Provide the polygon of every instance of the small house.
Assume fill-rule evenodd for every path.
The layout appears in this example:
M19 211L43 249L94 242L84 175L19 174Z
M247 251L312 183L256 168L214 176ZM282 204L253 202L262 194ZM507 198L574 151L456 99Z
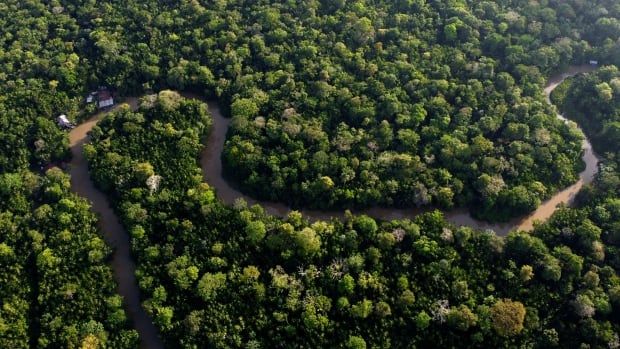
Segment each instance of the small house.
M114 101L111 93L106 89L103 89L98 92L98 106L100 109L112 106L114 105Z

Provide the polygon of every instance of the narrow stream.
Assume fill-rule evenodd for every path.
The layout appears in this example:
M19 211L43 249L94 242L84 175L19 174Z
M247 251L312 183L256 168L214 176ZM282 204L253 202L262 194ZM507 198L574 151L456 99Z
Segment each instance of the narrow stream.
M88 199L91 203L93 211L99 215L99 225L107 244L113 248L112 267L118 287L118 293L123 297L126 311L135 328L139 334L141 342L141 348L156 349L164 348L157 331L150 318L141 305L140 298L140 291L135 276L135 265L131 256L129 236L122 226L118 218L112 209L105 194L98 190L90 178L87 162L83 154L83 148L88 139L88 133L107 112L103 112L92 117L69 132L70 146L73 157L70 163L71 187L72 191L79 195ZM127 100L134 110L137 104L135 97Z
M465 208L452 210L444 213L446 220L458 226L469 226L476 229L485 230L491 229L500 235L504 235L513 230L531 230L535 221L546 221L553 213L559 204L571 204L576 194L584 185L592 182L598 170L597 164L599 160L593 152L589 140L585 139L583 143L584 152L583 157L586 167L584 171L580 173L578 182L557 193L532 213L524 217L517 218L505 223L490 223L474 219ZM223 116L216 102L210 101L209 109L213 117L213 129L201 157L201 165L205 179L216 191L219 198L226 204L233 204L237 198L242 198L251 205L260 204L270 214L278 216L285 216L292 209L283 203L256 200L242 193L233 187L223 176L221 157L223 151L227 131L231 121ZM367 209L359 210L352 212L358 214L365 214L375 218L384 220L412 218L426 210L424 209L405 209L372 207ZM592 71L595 67L585 66L573 66L561 73L550 78L544 91L548 102L551 92L563 81L567 78L582 73ZM303 209L299 211L310 220L327 220L331 218L342 218L345 213L341 210L324 211ZM183 94L187 97L198 98L192 94ZM567 121L562 115L557 114L558 118Z

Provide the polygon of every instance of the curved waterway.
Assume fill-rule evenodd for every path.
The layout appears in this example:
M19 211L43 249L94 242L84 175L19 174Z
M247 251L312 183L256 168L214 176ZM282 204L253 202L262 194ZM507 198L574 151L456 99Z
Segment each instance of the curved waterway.
M118 292L124 299L125 307L131 320L141 339L141 348L164 348L151 319L142 307L140 301L140 293L135 276L135 265L131 257L129 237L112 209L106 196L96 188L89 175L88 165L83 154L83 148L88 140L88 133L107 112L103 112L92 117L69 132L71 150L73 157L70 164L71 188L77 194L88 199L92 205L92 210L100 216L99 225L106 241L114 250L112 258L112 267L118 287ZM559 192L529 215L501 224L493 224L473 219L465 209L458 209L443 213L447 220L458 226L469 226L473 228L484 230L490 229L502 236L513 230L531 230L535 221L544 221L550 217L559 204L571 204L576 194L584 185L592 182L597 172L599 159L593 152L589 139L583 141L583 160L587 166L580 175L578 182ZM218 197L226 204L232 204L241 197L250 205L259 204L270 214L278 216L286 216L292 209L282 203L259 201L245 195L233 187L223 176L221 157L230 120L222 115L217 102L209 102L209 109L213 117L213 127L205 148L201 156L201 165L205 179L216 191ZM401 209L375 207L352 212L358 214L365 214L381 220L412 218L424 211L419 209ZM550 94L564 79L577 74L591 71L595 68L588 66L574 66L550 79L544 90L548 103ZM325 220L344 217L344 211L299 210L310 220ZM137 109L138 99L133 97L126 100L132 109ZM185 92L184 96L191 98L199 97ZM559 113L557 117L566 121Z
M443 212L446 220L458 226L467 226L482 230L492 230L502 236L513 230L531 230L535 221L545 221L550 217L560 204L570 205L579 191L584 185L592 182L598 170L598 160L587 137L583 142L583 160L586 165L585 170L580 173L578 182L557 193L551 198L543 203L532 213L524 217L517 218L505 223L490 223L474 219L464 208ZM226 204L233 204L237 199L242 198L250 205L259 204L264 208L267 213L278 216L285 216L293 209L282 203L256 200L242 193L231 185L223 176L221 157L224 147L227 131L231 121L223 116L216 102L211 101L208 106L213 118L213 128L201 157L201 166L203 170L204 179L215 189L218 197ZM426 210L413 208L407 209L372 207L367 209L352 211L356 214L365 214L375 218L384 220L412 218ZM550 103L550 94L559 84L567 78L578 74L593 71L595 67L583 65L570 67L563 72L550 78L544 90L548 102ZM311 221L345 217L343 210L334 210L326 211L302 209L298 210ZM198 98L192 94L183 94L187 97ZM559 119L567 121L562 115L556 114Z
M70 146L73 157L70 163L71 187L72 191L79 195L88 199L91 203L92 210L99 215L99 225L107 244L113 248L112 262L111 264L117 285L117 291L123 297L126 311L139 335L141 342L141 348L156 349L164 348L157 331L151 319L142 307L140 301L140 293L135 276L135 265L131 257L129 236L122 226L119 219L113 211L105 194L98 190L90 178L87 162L83 154L83 148L88 139L88 133L107 112L102 112L92 117L69 132ZM137 99L131 97L126 101L134 110L137 105Z

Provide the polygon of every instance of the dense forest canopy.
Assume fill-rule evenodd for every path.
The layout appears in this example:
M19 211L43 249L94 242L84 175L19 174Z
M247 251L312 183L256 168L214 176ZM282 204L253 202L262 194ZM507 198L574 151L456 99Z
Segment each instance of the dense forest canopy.
M620 306L620 280L616 271L620 266L618 219L620 215L617 196L592 207L559 210L549 222L538 226L533 232L515 232L502 239L491 232L478 232L466 227L457 228L447 224L438 210L413 219L379 222L367 216L349 216L344 220L308 222L296 211L281 219L266 215L260 205L249 207L241 200L233 207L221 205L212 189L197 176L200 147L186 149L182 155L175 155L183 144L198 144L208 124L198 101L180 101L173 110L160 106L180 97L171 92L162 92L156 102L151 96L136 113L125 109L108 117L95 128L93 142L87 149L95 180L111 194L132 236L132 247L139 266L139 284L146 298L143 304L152 315L168 347L310 348L512 347L577 347L582 343L598 348L614 347L618 341L618 310ZM147 178L162 177L157 186L150 185Z
M96 217L89 210L89 206L85 200L69 193L69 177L58 169L51 169L42 177L29 172L0 174L0 262L2 273L0 287L0 348L39 348L56 347L73 348L93 346L97 347L132 348L137 345L138 334L129 328L129 322L122 306L122 299L116 292L109 261L110 250L97 232Z
M554 118L539 92L546 74L567 64L595 59L615 64L618 48L618 6L612 1L527 2L405 1L272 2L266 1L96 2L56 2L46 5L33 1L2 5L25 15L5 19L9 34L5 38L6 80L24 83L36 76L37 87L54 98L45 115L75 106L70 101L88 86L109 85L127 93L166 86L218 96L235 119L223 157L228 175L253 196L312 207L355 207L376 204L392 206L471 206L475 216L491 220L503 220L532 210L557 190L575 181L581 167L579 134ZM41 154L23 154L20 164L62 157L62 145L50 138ZM4 141L22 144L11 151L21 153L30 140L17 137ZM32 120L42 112L30 111L34 114L23 127L36 135Z
M233 1L210 4L187 2L174 6L162 5L157 16L146 10L135 16L154 23L154 31L145 36L140 28L144 23L134 23L128 42L143 42L160 61L144 69L165 75L166 83L175 88L213 89L224 101L229 101L234 122L224 156L227 172L243 189L257 197L322 208L378 204L399 206L430 205L445 207L468 205L475 207L474 215L489 219L503 219L530 211L559 188L575 181L580 168L578 135L552 117L539 92L545 74L571 61L580 62L591 56L604 57L615 48L598 33L605 33L613 43L616 39L614 13L599 11L583 3L540 5L516 2L397 2L359 1L286 3ZM105 74L116 73L124 63L146 60L129 50L103 63ZM104 47L112 38L101 30L97 47ZM128 87L124 78L119 86Z
M551 96L561 107L571 119L582 125L585 131L591 136L595 150L601 154L609 153L613 156L620 148L620 72L617 66L607 66L592 74L584 75L568 80Z
M140 95L168 89L191 91L216 99L233 120L223 158L227 174L246 193L299 206L339 209L372 205L399 206L469 207L474 215L489 220L504 220L533 210L541 201L578 179L582 134L557 119L541 93L546 77L566 66L596 60L608 67L570 81L554 95L555 104L582 127L603 159L597 181L579 194L576 208L563 208L531 232L514 232L505 238L447 224L438 210L410 220L382 221L350 215L344 220L309 222L296 212L283 219L266 215L259 206L224 206L203 179L196 162L211 123L205 104L165 91L143 99L137 112L123 107L92 131L93 144L85 148L95 182L109 195L131 237L145 307L169 347L315 348L466 347L619 348L620 278L620 211L619 126L620 4L613 0L525 1L339 0L335 1L155 0L4 0L0 5L0 263L3 271L0 292L0 347L136 348L138 333L132 330L109 267L110 255L86 201L69 192L69 177L53 166L68 160L68 139L54 122L59 113L79 122L95 111L82 102L87 93L105 85L119 95Z

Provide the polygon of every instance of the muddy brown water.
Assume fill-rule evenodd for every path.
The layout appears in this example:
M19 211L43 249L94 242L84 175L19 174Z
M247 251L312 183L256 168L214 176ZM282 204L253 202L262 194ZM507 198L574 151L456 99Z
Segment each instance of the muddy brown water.
M140 301L140 293L135 276L135 265L131 256L129 237L112 209L106 196L96 188L89 175L88 166L83 154L83 146L88 140L88 133L107 112L102 112L92 117L72 130L69 135L73 158L70 164L71 187L74 192L90 201L92 205L92 210L100 216L100 227L106 241L114 250L112 261L112 266L118 286L118 293L124 298L126 310L141 339L141 348L164 348L152 320L142 307ZM576 194L584 185L592 182L597 172L599 159L593 151L589 139L583 141L585 170L580 174L578 182L559 192L529 215L504 223L490 223L473 219L466 209L455 209L444 213L446 219L457 226L467 226L482 230L492 230L502 236L513 230L530 230L536 221L544 221L551 216L559 204L571 204ZM209 101L209 109L213 117L213 127L200 160L204 178L215 190L219 199L226 204L232 204L238 199L243 199L250 205L259 204L270 214L283 217L293 210L283 203L255 200L234 188L223 176L221 157L223 150L230 119L223 117L217 102ZM353 211L354 214L365 214L381 220L412 218L424 211L419 209L401 209L373 207L368 209ZM561 74L551 77L544 91L548 102L550 94L565 78L594 70L592 66L573 66ZM303 209L299 211L312 221L344 217L344 211L340 210L324 211ZM134 96L125 100L135 110L139 101ZM200 98L194 94L182 93L187 98ZM559 113L557 117L566 121Z
M134 327L139 334L142 348L163 348L158 332L149 316L141 306L139 290L135 275L136 267L131 256L129 236L121 224L119 219L112 209L106 195L96 188L90 177L87 162L83 154L83 148L88 139L88 133L107 112L97 114L73 129L69 132L70 146L73 157L70 163L71 187L72 191L90 201L94 212L99 215L99 225L107 244L113 248L112 262L111 264L117 284L117 290L124 300L125 309ZM132 108L136 107L137 98L128 98L128 102Z
M567 188L557 193L551 198L543 203L532 213L524 217L517 218L505 223L490 223L473 219L466 209L456 209L444 212L446 220L458 226L467 226L482 230L492 230L500 235L504 235L513 230L531 230L536 221L544 221L548 219L560 204L571 204L576 194L584 185L592 182L598 170L598 165L599 160L593 152L589 140L585 139L583 143L583 160L587 166L579 176L579 181ZM237 199L242 198L250 205L259 204L270 214L280 216L286 216L292 209L285 204L274 202L256 200L244 194L231 185L223 176L221 157L224 148L226 133L230 124L231 120L223 116L216 102L211 101L208 106L213 118L213 129L201 157L201 166L203 170L204 179L215 189L219 198L226 204L233 204ZM353 210L353 214L364 214L379 219L386 220L412 218L426 210L420 209L403 209L375 207L361 210ZM551 92L566 78L582 73L592 71L595 67L583 65L570 67L562 73L550 78L544 91L548 102ZM298 210L311 221L345 217L343 210L332 210L326 211L302 209ZM198 98L193 94L184 94L188 97ZM557 114L558 118L567 121L562 115Z

